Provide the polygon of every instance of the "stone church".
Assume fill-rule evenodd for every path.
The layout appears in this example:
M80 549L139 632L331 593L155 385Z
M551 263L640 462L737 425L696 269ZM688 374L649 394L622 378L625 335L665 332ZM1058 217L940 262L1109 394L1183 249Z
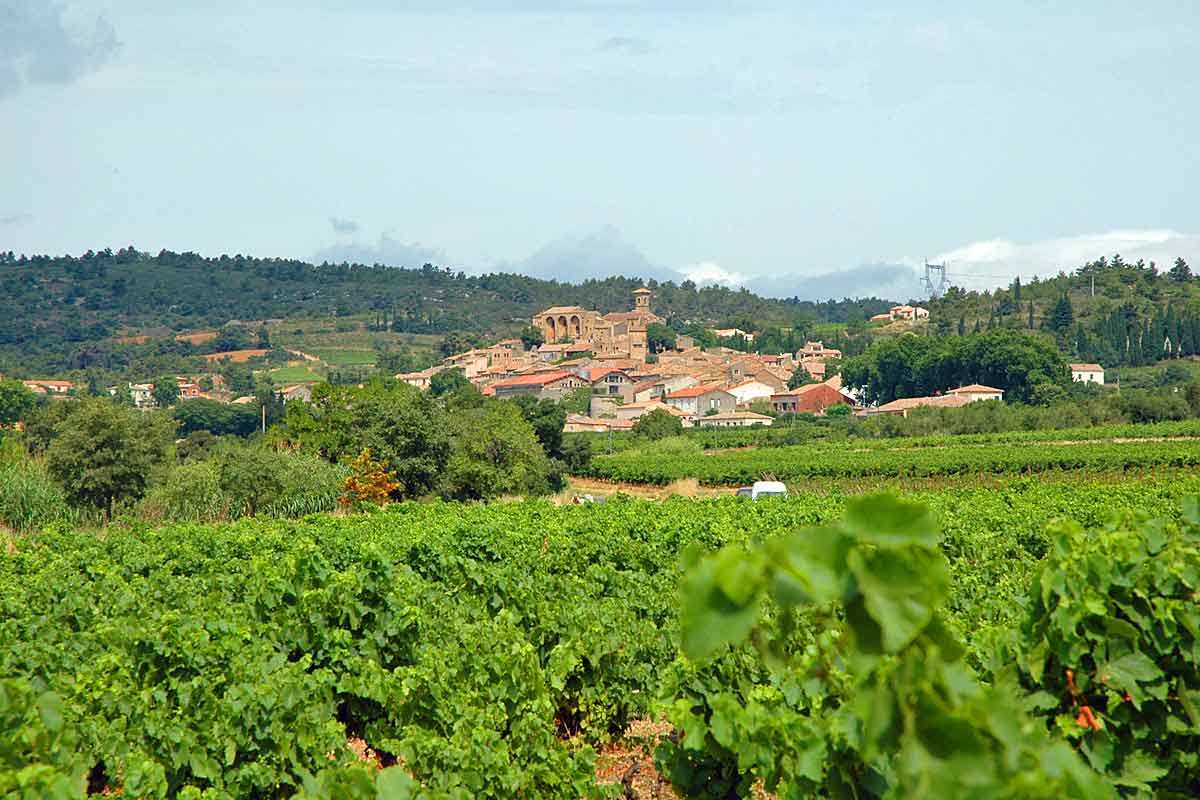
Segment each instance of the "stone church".
M542 330L547 343L575 342L592 345L595 355L617 355L644 362L648 351L646 331L649 324L664 324L664 320L650 310L651 290L641 287L634 291L634 308L627 312L615 312L604 315L578 306L553 307L534 316L532 324Z

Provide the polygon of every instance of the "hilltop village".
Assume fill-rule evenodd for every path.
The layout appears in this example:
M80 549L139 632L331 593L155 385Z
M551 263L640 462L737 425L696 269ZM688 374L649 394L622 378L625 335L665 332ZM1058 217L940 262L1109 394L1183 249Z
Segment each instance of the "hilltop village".
M642 416L659 409L680 419L684 427L743 427L772 425L774 414L809 413L820 416L837 405L855 413L903 413L919 404L958 406L974 400L1003 398L1001 390L979 385L965 386L935 398L909 398L894 407L862 408L855 394L843 387L838 371L843 352L811 340L795 352L772 354L750 353L721 346L702 349L690 336L675 334L673 347L652 353L647 334L648 327L666 322L652 310L652 291L643 287L633 291L632 310L603 314L577 306L555 306L535 315L530 324L541 333L542 344L528 348L521 339L507 339L490 346L452 355L436 366L417 372L397 374L396 379L426 390L436 374L448 369L458 370L485 395L504 399L523 396L559 401L581 390L590 390L589 413L568 415L567 432L603 432L628 429ZM902 305L879 317L891 320L917 321L929 317L924 308ZM752 340L753 334L736 329L712 330L720 338L740 337Z

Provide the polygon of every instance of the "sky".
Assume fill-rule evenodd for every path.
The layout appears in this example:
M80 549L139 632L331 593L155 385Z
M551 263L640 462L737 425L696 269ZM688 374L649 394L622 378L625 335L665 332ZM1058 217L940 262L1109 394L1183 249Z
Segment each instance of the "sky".
M61 254L118 246L418 266L427 261L471 272L503 270L573 281L610 275L722 283L776 296L918 298L924 261L945 262L952 282L972 290L1053 274L1115 252L1167 266L1178 256L1200 263L1200 58L1200 4L1190 0L830 3L594 0L278 1L0 0L0 250Z

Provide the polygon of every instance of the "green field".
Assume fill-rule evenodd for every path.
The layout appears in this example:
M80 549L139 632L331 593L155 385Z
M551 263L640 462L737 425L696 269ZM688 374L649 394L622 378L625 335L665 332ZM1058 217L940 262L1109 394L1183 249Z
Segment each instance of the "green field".
M319 382L325 380L325 376L307 366L297 365L276 369L268 372L276 385L309 382Z
M784 501L753 503L737 499L651 503L617 498L601 505L405 503L371 515L148 528L110 528L103 537L56 528L14 539L0 551L0 706L0 752L19 754L15 767L36 796L58 777L77 787L85 774L128 797L185 796L211 798L529 797L575 798L620 792L596 787L596 750L639 719L679 718L709 704L713 717L687 725L693 756L720 751L724 718L758 742L732 774L734 782L820 777L857 755L852 740L808 763L783 756L808 726L837 707L813 707L813 684L777 682L746 646L710 662L685 659L679 652L681 621L707 612L704 605L677 606L681 557L692 551L776 540L804 526L830 523L846 511L845 497L804 495ZM877 520L897 558L945 559L950 583L944 605L950 635L966 643L970 663L986 674L990 647L1020 619L1029 582L1053 544L1043 528L1054 517L1092 526L1131 508L1177 518L1181 497L1200 492L1200 475L1185 471L1109 484L1081 476L1050 484L1018 479L997 488L919 492L941 525L936 551L914 550L917 533L885 518ZM776 643L814 653L833 644L810 614ZM660 762L681 785L706 772L702 762ZM850 703L854 689L844 679L823 672L827 688L830 703ZM736 639L740 623L713 616L712 635ZM379 761L364 769L350 742L365 742ZM901 781L909 762L897 760L891 780ZM724 590L746 602L736 580ZM970 737L937 752L973 745Z
M603 480L663 485L682 479L694 479L707 486L744 485L768 477L800 486L811 478L852 479L874 477L926 477L933 476L1022 474L1073 470L1095 471L1132 470L1160 467L1195 467L1200 465L1200 446L1195 423L1168 423L1165 429L1190 438L1154 442L1090 439L1067 440L1062 430L959 437L934 437L929 440L849 440L815 443L806 445L709 452L668 458L651 448L594 457L584 475ZM1139 426L1119 426L1126 432Z
M376 356L374 350L348 349L316 348L304 351L317 357L330 366L368 366L375 364Z

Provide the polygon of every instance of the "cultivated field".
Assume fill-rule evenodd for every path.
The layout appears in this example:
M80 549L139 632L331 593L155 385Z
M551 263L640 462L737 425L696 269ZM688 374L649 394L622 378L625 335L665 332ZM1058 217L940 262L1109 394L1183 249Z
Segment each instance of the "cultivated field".
M734 498L654 502L620 499L575 507L529 502L482 505L406 503L377 514L148 529L111 528L101 536L57 529L10 540L0 559L0 685L11 730L26 732L50 766L41 777L90 773L93 785L134 797L160 797L193 786L216 797L578 797L598 795L596 772L620 780L596 749L612 752L629 726L668 717L690 734L683 746L662 742L657 778L626 781L629 787L698 780L711 756L738 781L793 788L835 769L855 750L777 762L814 713L813 698L828 697L822 716L851 701L850 676L788 684L746 644L722 650L753 619L728 603L751 597L753 569L753 548L741 567L736 553L752 542L781 542L805 526L830 524L846 512L846 498L830 493L755 503ZM1181 497L1200 492L1200 476L1191 471L1103 483L1081 475L1048 484L1019 479L982 489L960 488L914 493L932 511L937 524L862 508L844 535L865 558L878 547L894 549L888 563L929 562L907 590L864 589L888 632L941 592L930 583L944 562L948 582L942 608L948 635L966 644L967 665L987 677L993 648L1019 623L1038 563L1057 547L1044 526L1057 517L1096 527L1120 510L1178 518ZM805 612L782 640L789 648L834 647L839 621ZM728 737L758 743L756 753L721 761ZM680 563L728 544L740 550L681 572ZM711 606L704 575L726 587L723 569L741 574ZM717 644L720 658L686 658L680 643L690 652ZM684 573L690 580L681 613L678 591ZM764 727L770 719L793 720L783 729ZM832 535L813 530L796 542ZM705 707L711 722L689 716Z

